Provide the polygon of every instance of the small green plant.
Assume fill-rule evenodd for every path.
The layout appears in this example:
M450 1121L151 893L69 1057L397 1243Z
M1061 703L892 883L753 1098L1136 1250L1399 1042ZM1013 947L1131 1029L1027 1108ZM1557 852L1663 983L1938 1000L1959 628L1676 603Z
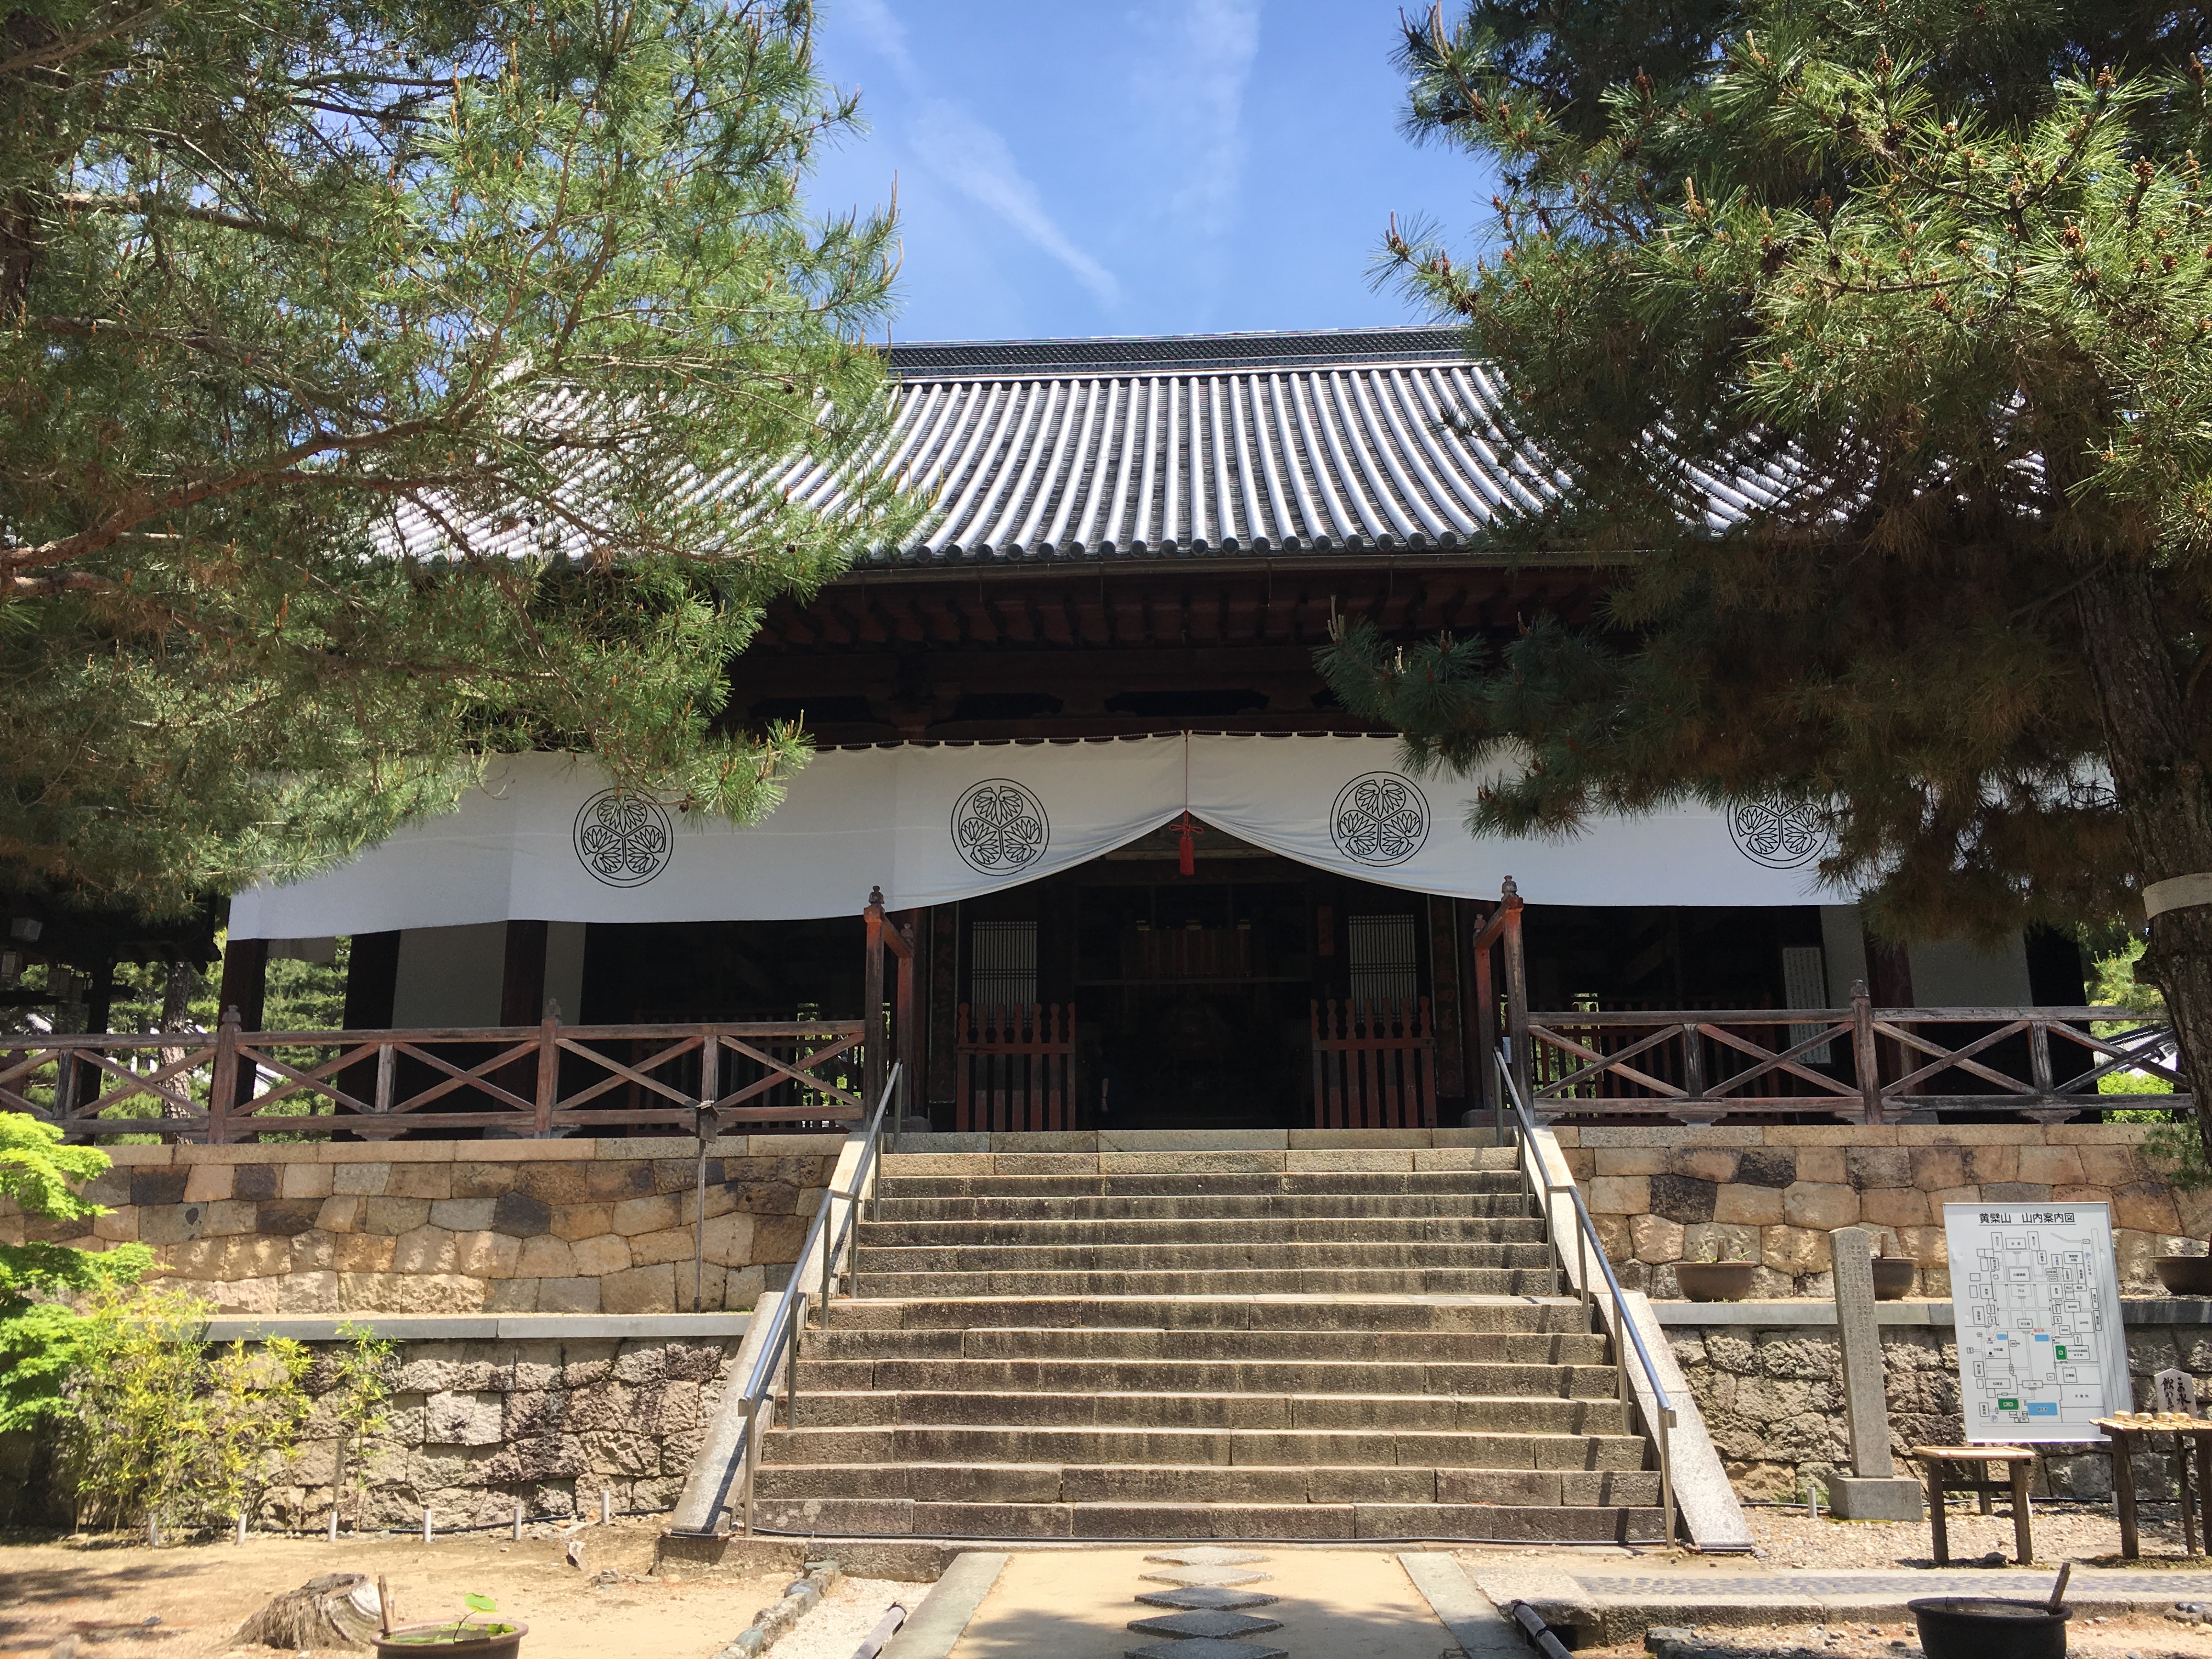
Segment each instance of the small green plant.
M344 1344L331 1360L331 1386L320 1402L337 1433L332 1496L333 1507L342 1506L349 1492L359 1501L365 1501L368 1475L375 1460L367 1443L384 1428L386 1419L383 1409L391 1395L388 1370L396 1350L393 1342L377 1338L370 1328L349 1322L339 1325L337 1334Z
M0 1432L29 1429L66 1416L64 1383L78 1359L85 1323L66 1298L123 1287L137 1281L152 1266L152 1253L142 1244L126 1244L97 1253L34 1240L20 1245L0 1244ZM58 1128L25 1114L0 1112L0 1194L29 1218L68 1220L103 1214L106 1210L82 1199L73 1188L106 1172L112 1160L96 1147L64 1146Z
M392 1643L415 1645L442 1644L514 1634L518 1627L513 1624L476 1620L471 1615L496 1613L496 1603L491 1596L471 1592L464 1596L465 1611L448 1624L402 1633L398 1632L383 1639Z
M1756 1260L1741 1243L1725 1237L1708 1237L1702 1246L1697 1260L1700 1264L1751 1264Z
M255 1352L239 1341L217 1348L204 1338L210 1304L187 1293L156 1287L130 1291L111 1285L92 1295L68 1392L75 1413L64 1432L64 1462L77 1497L80 1526L89 1521L113 1528L143 1524L153 1536L225 1522L257 1504L274 1468L289 1458L309 1405L301 1384L310 1358L301 1343L274 1338Z

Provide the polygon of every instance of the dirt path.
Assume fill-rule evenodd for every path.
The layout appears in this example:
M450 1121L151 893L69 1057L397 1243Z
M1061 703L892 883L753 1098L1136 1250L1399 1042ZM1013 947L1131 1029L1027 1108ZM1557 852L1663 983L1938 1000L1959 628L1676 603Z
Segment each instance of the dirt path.
M269 1598L326 1571L346 1571L386 1577L401 1618L412 1623L454 1615L470 1591L494 1596L502 1616L529 1624L524 1659L709 1659L779 1593L787 1577L649 1578L656 1525L639 1521L585 1531L585 1571L568 1566L560 1539L472 1535L422 1543L399 1538L340 1540L270 1538L163 1547L82 1543L0 1545L0 1659L44 1659L76 1622L136 1622L153 1614L162 1622L143 1633L108 1634L82 1645L76 1659L210 1659L232 1651L231 1633ZM270 1659L268 1649L237 1650Z

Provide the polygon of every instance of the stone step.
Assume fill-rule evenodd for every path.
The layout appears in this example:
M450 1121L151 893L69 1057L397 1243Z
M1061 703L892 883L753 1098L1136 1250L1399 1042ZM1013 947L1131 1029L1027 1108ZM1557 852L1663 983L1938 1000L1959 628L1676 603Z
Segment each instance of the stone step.
M1626 1416L1617 1399L1552 1395L1452 1396L1420 1394L1111 1392L836 1389L833 1385L810 1389L803 1364L796 1425L799 1428L988 1425L1000 1427L1347 1430L1571 1435L1623 1434Z
M1237 1330L1115 1327L983 1327L856 1329L840 1325L807 1334L802 1351L806 1357L828 1360L911 1359L1103 1360L1108 1359L1491 1363L1517 1364L1605 1364L1607 1340L1598 1334L1440 1331Z
M1336 1193L1275 1193L1249 1194L1012 1195L939 1198L894 1196L895 1185L886 1182L878 1217L885 1224L933 1221L1259 1220L1296 1219L1411 1219L1426 1217L1528 1218L1531 1207L1519 1190L1495 1193L1459 1192L1388 1194Z
M1322 1295L1355 1297L1401 1294L1553 1295L1559 1289L1560 1275L1552 1267L1382 1267L1365 1269L1322 1267L1246 1269L1129 1271L1115 1269L1029 1270L960 1270L894 1273L864 1270L858 1280L859 1293L872 1297L907 1298L1060 1296L1064 1297Z
M1466 1431L1239 1429L945 1424L781 1428L763 1437L763 1462L781 1463L960 1462L1297 1467L1323 1465L1610 1471L1642 1469L1647 1450L1642 1436Z
M975 1243L933 1246L878 1244L864 1225L858 1253L858 1270L863 1274L922 1272L1039 1272L1210 1273L1224 1269L1546 1268L1552 1262L1548 1243L1405 1241L1246 1243L1224 1235L1204 1243Z
M1534 1544L1552 1542L1618 1543L1658 1541L1662 1534L1662 1511L1656 1508L1567 1507L1497 1504L1042 1504L936 1503L896 1499L765 1499L756 1505L757 1524L766 1529L818 1536L852 1535L1003 1540L1019 1538L1446 1540Z
M1332 1300L1299 1295L1199 1297L1168 1292L1164 1294L958 1295L926 1298L860 1297L836 1302L830 1328L839 1331L1021 1329L1318 1333L1522 1334L1588 1334L1593 1330L1593 1312L1577 1299L1552 1291L1463 1295L1380 1294L1353 1300Z
M1262 1174L1320 1175L1472 1172L1512 1175L1518 1165L1512 1148L1483 1147L1378 1149L1368 1148L1231 1149L1194 1147L1176 1150L1024 1152L917 1152L908 1150L884 1152L884 1173L892 1176L951 1176L1061 1177L1068 1176L1243 1175Z
M992 1218L969 1220L916 1220L896 1217L862 1224L863 1248L913 1248L935 1250L972 1246L1071 1247L1375 1243L1522 1244L1545 1246L1544 1222L1536 1218Z
M880 1182L884 1199L1147 1197L1164 1196L1444 1195L1510 1195L1522 1191L1519 1176L1510 1171L1436 1170L1406 1172L1178 1172L1043 1176L1006 1176L981 1173L902 1174L888 1166Z
M1618 1396L1619 1373L1613 1366L1468 1362L1394 1363L1358 1361L1179 1359L801 1359L799 1374L802 1398L818 1390L989 1393L1008 1390L1080 1401L1102 1394L1284 1395L1474 1396L1588 1399Z
M1656 1471L1573 1471L1338 1466L1282 1468L1164 1465L1071 1466L1048 1463L962 1465L762 1465L755 1488L760 1498L903 1499L935 1503L1261 1504L1421 1504L1650 1506L1660 1502Z

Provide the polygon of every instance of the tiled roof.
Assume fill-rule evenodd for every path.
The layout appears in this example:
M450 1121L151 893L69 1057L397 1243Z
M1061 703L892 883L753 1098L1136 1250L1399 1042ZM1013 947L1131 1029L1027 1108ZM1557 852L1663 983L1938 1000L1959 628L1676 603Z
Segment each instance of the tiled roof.
M878 555L878 563L939 563L1358 549L1450 549L1474 538L1504 501L1534 506L1552 486L1499 418L1504 392L1492 374L1465 359L1462 339L1449 331L1423 328L1312 333L915 345L893 349L899 410L888 458L910 486L933 496L936 509L908 544ZM797 494L834 486L803 472L791 480Z

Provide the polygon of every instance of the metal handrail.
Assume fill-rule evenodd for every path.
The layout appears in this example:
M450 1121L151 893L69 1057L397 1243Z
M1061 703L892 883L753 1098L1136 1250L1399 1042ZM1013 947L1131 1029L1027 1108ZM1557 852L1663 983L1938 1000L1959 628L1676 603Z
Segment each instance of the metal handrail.
M1562 1186L1553 1182L1536 1149L1537 1122L1516 1082L1508 1055L1501 1049L1493 1054L1501 1085L1499 1100L1510 1110L1517 1147L1516 1170L1533 1203L1538 1188L1543 1193L1542 1210L1549 1237L1554 1199L1563 1194L1569 1199L1576 1222L1577 1290L1585 1307L1593 1303L1590 1262L1593 1255L1612 1301L1617 1324L1626 1342L1615 1344L1620 1398L1625 1408L1634 1403L1626 1356L1632 1350L1650 1390L1654 1409L1650 1414L1658 1451L1664 1538L1670 1544L1674 1538L1676 1510L1671 1478L1669 1431L1676 1424L1676 1411L1626 1304L1624 1294L1579 1188L1571 1181Z
M776 1370L781 1364L786 1371L782 1392L787 1423L795 1422L799 1347L810 1308L818 1305L821 1328L827 1329L833 1285L833 1267L841 1255L848 1258L843 1279L848 1296L857 1265L858 1229L861 1200L870 1200L872 1215L879 1214L880 1197L874 1178L884 1118L896 1099L902 1102L906 1086L903 1066L895 1063L866 1130L848 1189L829 1187L796 1256L792 1280L784 1291L772 1325L737 1401L744 1423L742 1449L734 1461L742 1486L738 1504L744 1536L753 1533L754 1486L762 1437L773 1425ZM822 1248L819 1300L801 1283L801 1276L818 1240ZM833 1220L842 1200L842 1222Z

